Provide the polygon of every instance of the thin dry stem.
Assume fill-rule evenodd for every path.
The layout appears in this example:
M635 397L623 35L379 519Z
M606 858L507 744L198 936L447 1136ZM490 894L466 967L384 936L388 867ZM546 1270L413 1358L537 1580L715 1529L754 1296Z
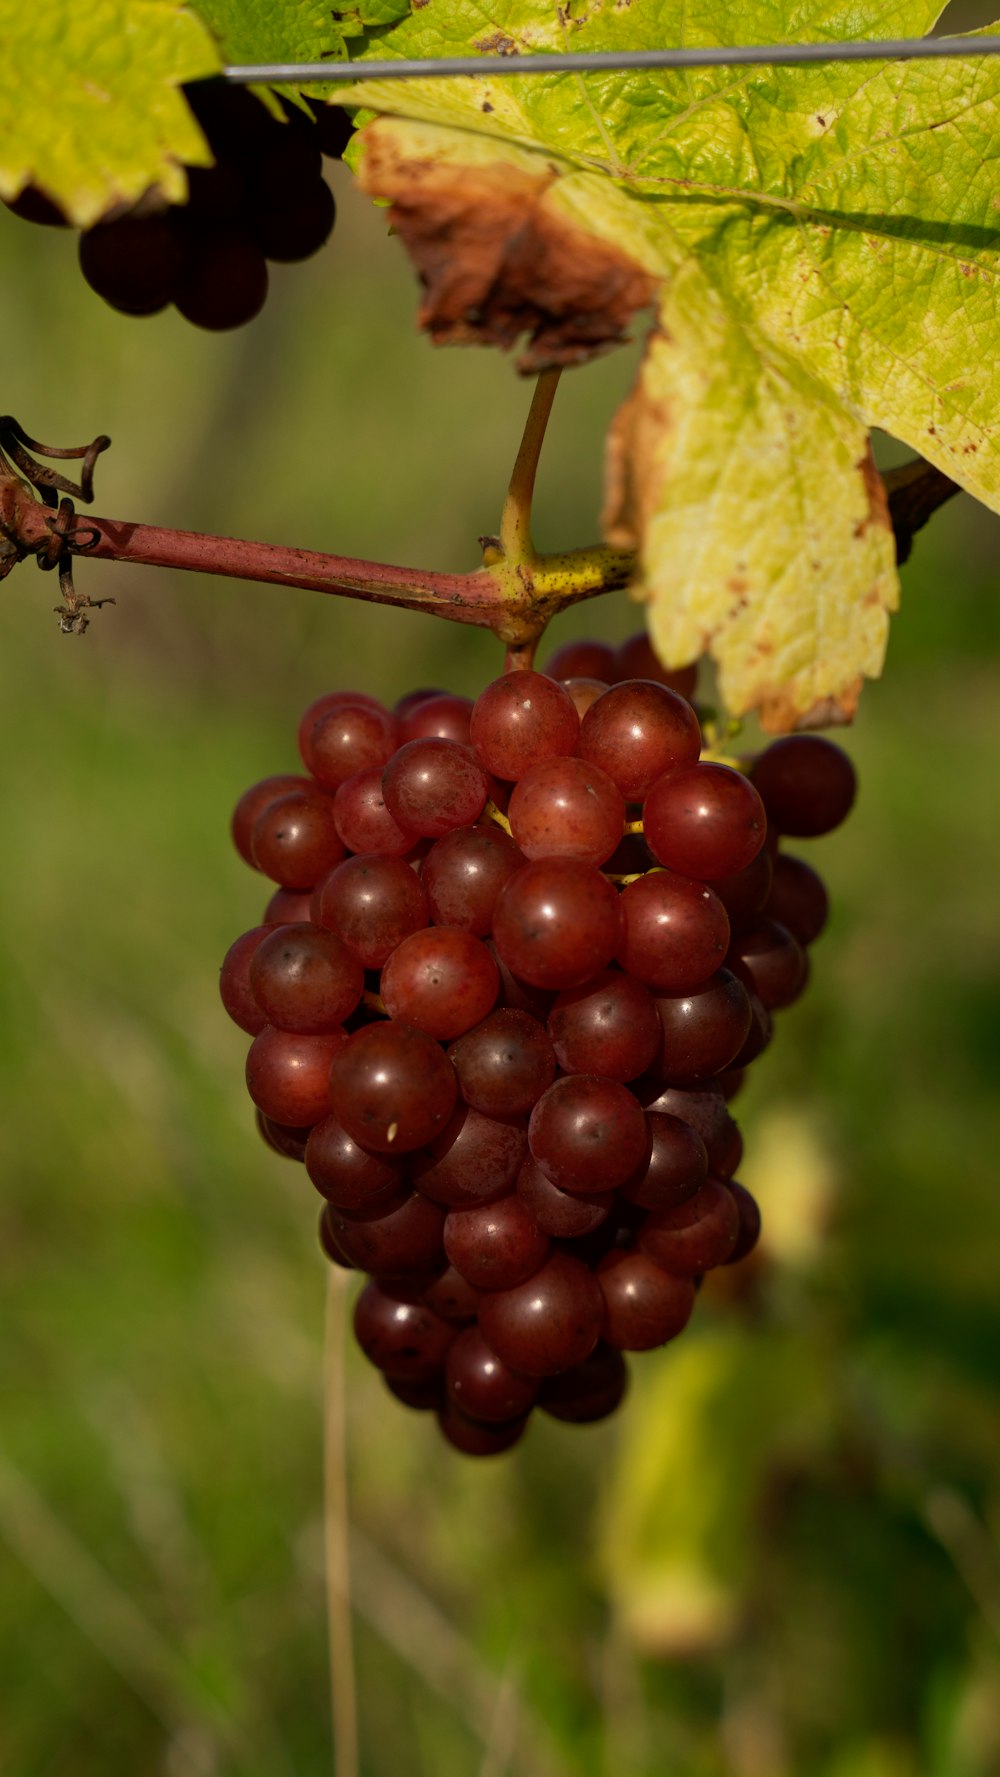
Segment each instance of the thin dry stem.
M335 1777L359 1777L358 1718L351 1601L346 1412L346 1338L348 1275L338 1266L331 1264L328 1273L324 1354L324 1538L333 1746Z

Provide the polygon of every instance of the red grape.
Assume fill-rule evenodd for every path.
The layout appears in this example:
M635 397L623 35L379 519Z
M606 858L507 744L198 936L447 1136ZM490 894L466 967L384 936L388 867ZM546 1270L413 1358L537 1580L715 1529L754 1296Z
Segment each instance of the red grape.
M406 1153L424 1145L446 1124L457 1098L457 1081L453 1068L438 1044L426 1033L400 1021L388 1020L370 1024L350 1035L337 1050L330 1076L330 1102L324 1115L331 1109L357 1144L380 1153Z
M767 822L763 804L752 784L739 772L718 764L703 763L659 777L647 794L643 807L644 832L647 845L659 862L684 875L706 881L730 875L747 867L765 842Z

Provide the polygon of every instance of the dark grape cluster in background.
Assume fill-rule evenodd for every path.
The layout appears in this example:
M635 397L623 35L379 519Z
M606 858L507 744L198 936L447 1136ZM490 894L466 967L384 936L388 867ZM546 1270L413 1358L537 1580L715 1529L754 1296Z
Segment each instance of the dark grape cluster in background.
M780 739L740 768L706 757L693 695L695 671L665 675L642 635L615 651L594 641L562 648L542 672L512 671L487 686L476 701L429 688L406 696L391 712L366 693L332 692L306 709L297 736L305 771L266 778L241 796L232 831L242 857L278 885L257 925L234 942L221 969L225 1009L252 1038L246 1077L265 1141L304 1167L323 1199L320 1239L331 1262L368 1274L354 1309L357 1341L401 1402L436 1412L447 1439L469 1455L496 1453L516 1443L536 1405L562 1420L595 1421L614 1411L627 1387L626 1353L662 1346L685 1328L704 1272L746 1257L759 1237L758 1207L736 1178L743 1145L728 1102L772 1035L772 1015L798 997L807 979L807 948L826 922L826 891L809 864L782 849L784 837L808 838L837 826L855 798L854 768L839 747L816 735Z
M184 91L216 158L213 166L188 168L189 196L185 205L167 205L149 195L129 210L119 211L80 234L79 263L87 283L115 309L133 316L152 315L173 304L188 321L213 331L244 325L260 312L268 292L268 262L294 262L313 256L329 239L337 215L334 197L322 174L322 156L340 156L353 130L344 110L315 103L307 113L290 103L276 117L248 90L217 79L190 84ZM64 225L64 215L44 193L30 186L7 206L24 220L49 225Z

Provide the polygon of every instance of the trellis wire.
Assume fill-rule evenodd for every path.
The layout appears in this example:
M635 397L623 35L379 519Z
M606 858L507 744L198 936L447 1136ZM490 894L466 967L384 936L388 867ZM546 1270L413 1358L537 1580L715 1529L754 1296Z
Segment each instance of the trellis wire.
M728 46L611 52L573 52L545 54L485 53L481 55L353 62L339 61L234 65L222 70L227 79L237 84L258 82L304 84L462 76L476 77L550 74L572 72L643 71L741 66L775 66L863 61L976 58L1000 54L1000 36L986 35L979 37L949 37Z

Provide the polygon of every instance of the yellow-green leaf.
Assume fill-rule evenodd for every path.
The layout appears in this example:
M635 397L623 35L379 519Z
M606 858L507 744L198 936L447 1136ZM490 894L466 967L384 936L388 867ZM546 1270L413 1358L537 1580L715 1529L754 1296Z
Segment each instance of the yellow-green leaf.
M204 24L177 0L51 0L39 7L24 6L23 0L0 0L0 39L3 43L6 76L4 105L0 111L0 196L13 199L27 183L36 185L57 202L73 223L87 227L116 204L133 202L149 189L158 189L168 200L182 200L187 191L183 163L204 164L212 158L179 89L180 84L218 71L219 55Z

